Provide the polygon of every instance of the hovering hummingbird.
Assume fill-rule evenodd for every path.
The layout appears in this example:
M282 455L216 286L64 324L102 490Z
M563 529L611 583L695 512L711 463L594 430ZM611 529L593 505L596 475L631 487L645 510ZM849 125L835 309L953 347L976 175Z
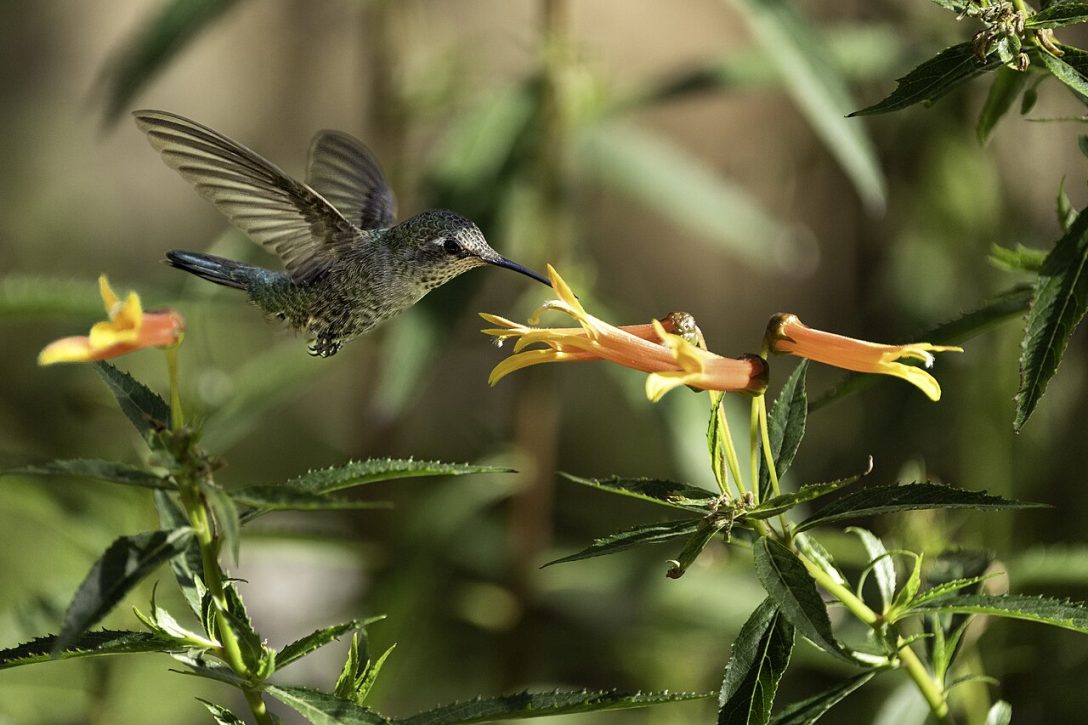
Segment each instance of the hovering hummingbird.
M348 134L323 130L314 137L309 152L307 183L297 181L260 155L203 125L165 111L142 110L134 112L136 123L162 158L245 234L280 257L287 271L278 271L202 253L174 250L166 253L168 264L220 285L244 290L255 305L311 336L310 354L325 357L335 354L343 342L363 334L417 302L432 289L473 268L489 264L516 271L548 285L547 278L496 253L473 222L449 210L428 210L395 225L395 198L375 158L363 144Z

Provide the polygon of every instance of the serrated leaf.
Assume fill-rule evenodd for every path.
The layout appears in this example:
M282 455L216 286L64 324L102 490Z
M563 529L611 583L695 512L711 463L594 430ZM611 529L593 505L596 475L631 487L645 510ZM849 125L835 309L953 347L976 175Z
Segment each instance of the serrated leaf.
M980 62L976 57L972 43L966 42L947 48L934 57L920 65L898 80L896 89L888 96L876 104L850 114L854 116L893 112L921 102L933 102L959 85L982 73L993 69L1001 65L1000 59L992 58Z
M168 404L159 396L127 373L106 362L95 362L95 368L115 397L122 410L139 432L146 437L152 432L166 428L170 418L170 409Z
M897 610L906 607L912 602L920 587L921 583L922 567L924 556L921 554L913 554L914 564L903 587L898 594L892 606L893 610Z
M368 664L362 677L355 685L355 698L357 702L361 703L365 702L385 663L396 648L395 642L387 648L377 659Z
M788 622L772 599L767 597L757 608L742 627L733 644L719 697L718 725L761 725L768 722L780 679L788 666L794 643L794 627Z
M133 37L117 50L103 70L99 83L105 86L106 104L105 115L108 122L114 121L149 80L162 70L186 44L235 4L236 0L170 0L159 7L155 15L147 20Z
M0 669L4 669L54 660L61 660L104 655L170 651L179 649L177 643L168 637L146 632L103 630L83 633L63 648L55 650L59 637L52 635L40 637L12 648L0 650Z
M791 466L804 435L807 418L808 405L806 383L808 360L802 360L793 371L787 380L775 401L768 416L768 430L771 450L779 480L784 476ZM764 464L760 466L759 479L760 500L765 501L772 495L768 467Z
M1044 65L1051 74L1081 96L1088 96L1088 52L1068 46L1058 44L1063 52L1063 56L1059 58L1046 52L1039 53Z
M941 345L960 344L1005 321L1019 316L1030 307L1033 291L1028 286L1016 286L999 294L986 302L980 307L922 333L917 338ZM843 381L823 394L809 405L810 412L849 395L868 388L886 377L853 373L844 376Z
M1026 29L1033 29L1056 28L1084 22L1088 22L1088 3L1081 0L1059 0L1050 4L1038 12L1026 18L1024 25Z
M172 530L155 531L117 538L94 565L78 589L65 615L63 626L55 644L58 652L70 647L90 627L99 621L130 591L165 561L183 552L192 536L192 531L186 527Z
M437 476L453 476L483 473L511 473L512 469L502 467L438 462L434 461L418 461L411 459L372 459L363 461L354 461L347 464L309 472L284 482L284 486L314 493L322 494L377 482L405 478Z
M367 633L363 630L362 639L364 651L360 653L360 637L358 632L354 633L352 639L344 665L334 687L334 694L338 697L355 702L354 696L356 682L365 668L368 658L365 648L367 648Z
M987 713L985 725L1009 725L1012 721L1012 709L1010 704L1002 699L993 704Z
M714 693L669 692L627 693L616 691L557 691L542 693L523 692L518 694L453 703L435 708L407 718L396 720L397 725L451 725L455 723L474 723L502 719L522 719L585 712L630 708L699 699L710 697Z
M900 484L871 486L849 493L827 505L799 524L796 530L800 531L842 520L918 509L967 508L982 510L1022 509L1047 507L1043 504L1017 501L989 495L983 492L930 483Z
M976 135L980 143L985 143L989 138L998 121L1009 111L1028 80L1028 74L1008 67L1004 66L996 71L987 97L979 116L976 128Z
M850 694L864 685L878 673L871 669L847 680L819 694L791 704L771 719L771 725L812 725L830 709Z
M732 518L729 514L718 517L707 517L702 520L697 528L695 533L690 536L676 559L669 562L670 566L666 573L667 578L679 579L717 535L723 535L728 542L732 526Z
M980 594L966 595L948 594L943 596L926 600L911 607L911 613L949 613L982 614L1037 622L1088 634L1088 604L1064 601L1047 597L1026 595L992 595Z
M240 520L238 510L230 495L223 488L212 482L201 482L200 488L207 500L215 521L217 531L221 538L235 565L239 564L240 540Z
M825 604L817 591L815 581L795 554L778 542L767 537L761 537L753 547L756 574L765 589L797 631L818 647L841 660L857 665L856 661L846 652L833 635Z
M276 660L278 670L282 668L335 640L339 639L343 635L360 627L360 623L356 620L351 620L347 622L320 629L285 646L278 652Z
M1020 360L1021 379L1016 398L1015 431L1021 430L1045 392L1050 379L1055 374L1071 335L1088 310L1088 214L1081 213L1066 234L1062 236L1048 256L1036 284L1034 298L1028 315Z
M252 686L252 684L238 675L226 665L214 660L207 660L200 656L193 656L186 652L170 654L173 658L187 666L189 670L170 670L181 674L216 681L243 690Z
M804 485L796 491L769 498L757 506L745 512L745 517L760 519L772 517L785 512L803 503L811 502L856 482L871 472L872 464L871 458L869 468L862 473L829 482L809 484Z
M307 688L275 685L268 685L265 690L268 694L287 705L302 715L314 725L387 725L394 722L369 709L331 694Z
M831 554L816 538L806 533L801 532L794 535L793 540L798 553L814 564L839 584L847 586L847 579L835 563Z
M138 487L169 490L176 488L170 480L133 466L117 462L93 459L67 459L22 466L0 471L0 476L9 475L31 475L79 477Z
M288 487L283 485L255 485L232 490L228 493L235 502L266 511L297 510L312 511L392 508L392 503L342 498Z
M762 45L770 51L768 62L777 65L782 79L792 98L850 180L869 210L881 211L885 204L885 181L872 143L861 124L849 121L845 116L856 105L844 79L819 36L793 3L782 0L734 0L733 4L741 8Z
M590 479L559 472L560 476L570 481L601 490L644 500L680 509L704 513L719 500L719 496L708 490L682 483L663 479L614 477L605 479Z
M882 612L886 612L894 599L896 588L896 575L894 563L882 541L874 534L866 529L858 527L849 527L845 530L858 536L870 559L870 564L882 603Z
M552 565L612 554L638 545L660 543L692 535L697 531L703 519L699 518L637 526L608 536L596 539L590 546L577 553L547 562L544 567Z
M245 721L232 713L231 711L224 707L220 706L198 697L197 700L202 703L211 714L218 725L246 725Z
M196 580L203 574L203 561L199 546L195 539L191 537L182 555L171 558L170 564L176 580L192 612L198 619L202 619L202 603L205 592ZM184 511L163 491L154 491L155 503L162 529L170 530L188 526L189 521Z

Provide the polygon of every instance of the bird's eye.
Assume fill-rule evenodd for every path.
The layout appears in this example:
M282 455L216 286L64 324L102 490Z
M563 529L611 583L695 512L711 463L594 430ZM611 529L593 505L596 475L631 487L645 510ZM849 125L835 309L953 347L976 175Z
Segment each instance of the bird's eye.
M444 250L451 255L459 254L462 250L461 246L455 239L447 238L443 243Z

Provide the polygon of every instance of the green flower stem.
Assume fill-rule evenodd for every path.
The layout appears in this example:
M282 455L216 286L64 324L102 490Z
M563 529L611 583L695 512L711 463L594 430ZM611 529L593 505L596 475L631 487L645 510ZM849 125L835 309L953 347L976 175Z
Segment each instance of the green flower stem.
M259 691L255 690L244 690L245 696L251 710L259 725L274 725L275 722L271 715L268 711Z
M711 392L711 399L717 401L715 412L728 466L736 484L739 496L743 497L747 490L742 478L735 446L729 428L727 417L724 408L724 394L718 394ZM718 481L723 493L728 493L726 482Z
M178 382L178 373L177 356L178 344L165 349L165 353L169 372L171 429L176 432L182 429L184 425L184 416L182 407Z
M769 427L767 417L766 400L763 394L756 396L755 401L758 405L759 422L764 458L768 471L772 490L772 494L776 496L780 494L780 484L775 465L769 434Z
M911 678L929 706L936 720L942 725L954 725L954 721L951 717L942 686L934 680L913 650L900 638L898 655L901 666ZM878 629L881 624L881 617L849 589L836 581L820 567L803 555L798 554L800 559L817 583L840 602L856 617L874 629Z
M752 401L750 421L750 444L749 448L751 481L752 485L753 503L758 504L760 497L758 472L759 456L759 438L758 427L759 419L757 398L763 396L755 396Z

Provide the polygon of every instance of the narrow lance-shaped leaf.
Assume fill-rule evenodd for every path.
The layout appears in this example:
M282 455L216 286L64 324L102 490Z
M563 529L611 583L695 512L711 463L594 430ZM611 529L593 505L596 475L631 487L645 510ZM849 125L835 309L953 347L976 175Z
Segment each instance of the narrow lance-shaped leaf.
M788 620L800 633L818 647L841 660L857 665L856 661L846 652L833 635L825 604L817 591L815 582L801 561L788 549L778 542L767 537L761 537L753 547L756 574L763 586Z
M352 631L358 628L361 624L356 620L351 620L347 622L320 629L283 647L278 653L276 659L277 668L280 669Z
M680 578L714 538L721 534L728 540L732 526L732 513L726 513L721 516L708 516L701 521L694 534L690 536L675 560L670 561L666 576L675 579Z
M719 496L710 491L687 484L661 479L645 478L626 478L616 477L605 479L591 479L560 472L561 477L576 483L612 493L628 496L675 508L699 512L705 512L718 500Z
M1079 23L1088 22L1088 3L1081 0L1059 0L1050 4L1037 13L1028 17L1024 24L1026 29L1040 29L1061 27Z
M215 704L201 698L195 698L202 703L213 717L217 725L246 725L244 720L239 717L226 708Z
M16 647L0 650L0 669L4 669L49 661L117 654L169 651L179 648L177 643L171 638L147 632L104 630L100 631L85 632L60 650L56 648L59 638L54 635L40 637Z
M305 717L312 725L385 725L394 722L374 711L331 694L307 688L275 685L268 685L265 690L268 694L287 705Z
M166 427L170 417L170 406L159 396L127 373L120 370L109 363L100 361L95 364L96 369L116 399L122 410L140 433L146 437L150 433Z
M136 36L117 52L103 71L101 82L107 86L106 111L107 122L115 120L140 90L195 36L236 3L236 0L168 0L159 10L139 31Z
M1010 110L1017 97L1024 87L1029 77L1027 73L1004 66L996 71L989 93L980 113L976 128L976 134L980 143L985 143L989 138L998 121Z
M878 103L849 115L853 116L892 112L922 102L933 102L959 85L982 73L998 67L1001 63L995 56L983 61L977 59L972 42L966 42L946 49L898 80L897 88L888 96Z
M776 472L780 480L791 466L805 432L808 406L806 387L808 360L803 360L793 371L776 399L768 417L768 430L772 455L775 462ZM765 464L760 467L759 478L760 501L766 501L771 495L771 489L769 471Z
M238 510L229 494L223 489L212 481L201 482L200 487L206 498L215 520L217 530L230 554L235 565L239 564L240 540L240 522Z
M928 599L911 607L910 613L950 613L983 614L1037 622L1088 634L1088 604L1064 601L1047 597L1026 595L993 595L979 594L967 595L947 594L940 597Z
M1058 44L1063 52L1061 59L1046 52L1039 53L1044 65L1051 74L1083 98L1088 96L1088 52L1069 46Z
M392 503L352 499L321 494L284 486L268 485L255 485L232 490L228 494L237 503L252 507L264 511L298 510L305 511L392 508Z
M894 562L881 539L867 529L856 527L848 527L847 531L858 536L870 559L870 566L881 597L882 611L887 611L895 597L896 583L896 574Z
M544 566L548 566L611 554L639 545L665 542L695 534L703 519L699 518L637 526L630 529L597 539L587 548L577 553L548 562Z
M745 512L743 517L751 519L760 519L769 518L786 512L801 504L814 501L852 484L869 474L872 469L872 458L870 457L867 469L857 474L833 481L803 485L796 491L770 497L755 507Z
M1045 392L1050 379L1056 372L1071 335L1088 310L1088 214L1081 213L1066 234L1058 241L1045 262L1036 286L1034 299L1028 316L1020 360L1021 380L1016 399L1017 408L1014 427L1018 432L1027 421Z
M783 82L794 100L816 132L852 182L859 195L870 210L881 211L885 204L885 183L873 145L862 124L848 120L845 115L856 105L842 76L814 28L802 17L796 4L781 0L734 0L734 4L742 9L761 44L769 50L769 61L777 65Z
M77 591L66 613L61 632L54 645L55 651L60 652L69 647L90 627L99 621L131 590L162 563L184 551L192 535L192 531L186 527L170 531L162 530L121 537L114 541L99 560L95 563Z
M930 483L910 483L912 484L871 486L845 495L821 509L800 524L796 530L801 531L840 520L919 509L968 508L987 510L1018 509L1047 507L1041 504L1011 500L977 491Z
M788 666L794 643L794 629L771 598L767 598L757 608L742 627L734 642L719 696L718 725L760 725L768 722L780 679Z
M171 558L170 564L176 580L192 612L198 619L202 619L202 605L204 594L202 585L198 585L197 580L203 573L203 559L196 538L191 536L182 555ZM175 529L188 526L189 522L185 513L164 491L154 491L154 498L162 529Z
M711 697L713 693L667 692L627 693L616 691L599 691L581 690L538 693L527 692L491 698L479 698L474 700L449 704L396 721L397 725L446 725L485 722L502 719L522 719L585 712L632 708Z
M876 675L876 671L870 670L847 680L823 692L804 700L793 703L780 712L771 719L771 725L812 725L830 709L851 693L863 686Z
M68 459L28 465L0 471L0 475L29 475L60 476L86 478L129 486L157 489L173 489L174 485L169 479L126 464L110 461L91 459Z
M482 473L510 473L513 469L491 466L447 463L432 461L418 461L410 459L373 459L362 461L354 461L347 464L309 472L285 482L285 486L315 493L328 493L356 486L394 479L436 476L452 476Z

